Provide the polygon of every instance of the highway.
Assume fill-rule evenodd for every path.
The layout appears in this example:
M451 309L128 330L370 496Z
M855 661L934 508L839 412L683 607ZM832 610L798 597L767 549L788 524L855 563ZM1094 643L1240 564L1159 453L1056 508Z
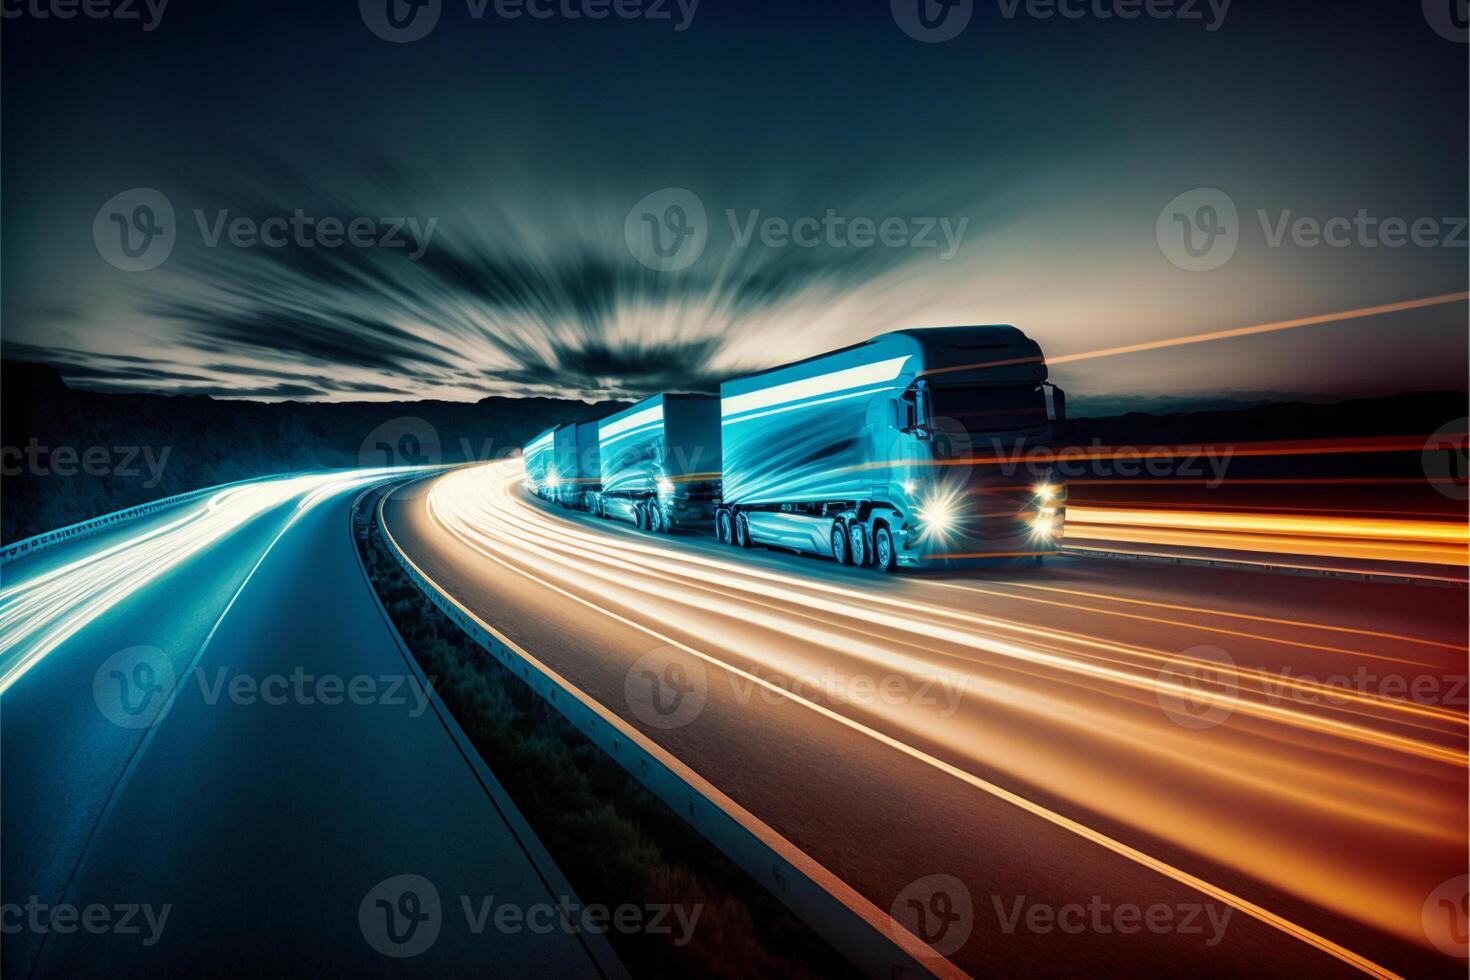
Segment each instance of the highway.
M773 551L738 552L701 536L657 536L544 504L524 493L515 462L455 470L386 503L384 524L419 569L467 609L652 740L883 910L924 907L935 917L914 927L970 974L1319 975L1463 975L1463 964L1439 951L1458 939L1439 902L1467 867L1466 599L1462 589L1080 558L1053 559L1043 568L891 577Z
M3 972L6 977L208 976L222 973L480 976L486 961L521 975L618 976L622 970L598 936L473 928L461 900L479 907L486 896L527 909L574 895L482 764L466 756L403 653L357 562L347 517L353 499L388 474L360 471L266 480L225 490L6 565L0 598L0 737L3 741Z

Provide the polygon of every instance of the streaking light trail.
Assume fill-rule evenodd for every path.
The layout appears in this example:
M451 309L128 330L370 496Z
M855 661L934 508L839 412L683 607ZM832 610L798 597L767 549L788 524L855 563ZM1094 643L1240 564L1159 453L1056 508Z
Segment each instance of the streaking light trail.
M129 535L99 551L19 582L9 583L0 593L0 695L5 692L47 655L96 618L172 568L212 546L249 521L296 498L301 498L289 521L331 495L402 471L376 469L265 480L227 488L183 509L177 517Z
M1447 674L1463 657L1435 654L1446 645L1430 639L1175 604L1152 603L1057 589L1020 597L998 591L983 613L962 600L963 583L915 580L872 587L861 579L791 573L772 563L739 561L616 528L592 528L548 513L520 494L514 465L461 470L436 480L425 501L435 531L479 556L491 578L515 575L579 604L583 614L631 625L741 678L746 678L982 791L1251 915L1372 975L1388 973L1338 938L1321 934L1181 864L1158 860L1143 842L1160 840L1341 916L1423 944L1419 905L1425 892L1463 862L1467 724L1460 704L1410 700L1368 683L1345 694L1319 676L1280 670L1307 655L1344 672ZM926 705L855 703L839 685L793 691L791 679L831 672L933 679L964 694L952 716ZM1160 708L1172 702L1219 715L1206 737ZM1191 649L1229 635L1238 660L1221 663ZM1026 785L1067 803L1060 810L1038 804ZM979 776L1002 772L1016 789ZM1099 832L1099 817L1126 832Z

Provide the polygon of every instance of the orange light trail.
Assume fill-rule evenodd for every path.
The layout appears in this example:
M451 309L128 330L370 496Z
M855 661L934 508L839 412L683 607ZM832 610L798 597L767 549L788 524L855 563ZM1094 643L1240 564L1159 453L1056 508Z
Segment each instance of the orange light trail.
M552 514L518 493L511 473L475 467L437 480L424 503L432 527L497 570L512 573L767 689L1124 857L1204 892L1372 974L1388 972L1329 938L1268 910L1238 890L1226 892L1176 863L1164 863L1127 842L1133 832L1163 840L1313 903L1422 944L1416 882L1405 883L1406 862L1395 853L1454 853L1465 798L1465 712L1356 690L1332 704L1315 679L1286 676L1279 701L1265 687L1270 663L1222 667L1189 654L1194 637L1223 635L1218 616L1257 624L1257 632L1234 631L1263 651L1311 650L1355 662L1377 658L1433 673L1442 668L1376 651L1333 646L1305 630L1443 650L1447 645L1423 638L1056 588L1082 599L1170 609L1172 619L1027 597L1043 616L1028 621L949 604L956 584L913 579L876 583L793 573L749 555L745 561L607 524L592 526ZM940 718L924 707L853 705L832 692L813 701L770 680L798 676L834 664L846 670L947 678L964 694L957 715ZM1185 698L1222 708L1230 716L1204 739L1159 712L1158 697ZM1068 803L1065 813L975 774L976 766L1020 780ZM1151 631L1149 643L1121 642L1109 635L1123 617ZM1084 821L1093 812L1132 830L1103 835ZM1188 676L1195 667L1209 667L1219 683L1203 691Z

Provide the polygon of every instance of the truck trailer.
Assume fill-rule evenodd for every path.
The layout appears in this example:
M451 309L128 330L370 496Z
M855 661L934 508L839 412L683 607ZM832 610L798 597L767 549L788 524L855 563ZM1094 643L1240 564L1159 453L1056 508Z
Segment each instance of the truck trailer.
M601 484L596 511L606 517L627 521L647 531L668 531L695 526L710 527L720 479L720 399L708 395L660 394L644 400L597 423Z
M1064 417L1065 395L1047 382L1047 368L1039 346L1011 325L909 329L881 335L867 342L723 383L720 402L723 481L714 519L719 540L745 549L758 544L821 555L845 564L874 565L886 571L1019 559L1037 561L1060 548L1066 489L1052 477L1043 453L1021 462L1032 449L1050 447L1053 425Z
M553 431L552 466L557 477L550 498L565 507L590 511L595 510L601 487L601 477L598 432L598 421L563 424Z
M557 426L544 430L523 446L522 458L527 488L544 499L553 500L558 480L554 472L553 460L554 452L554 436L557 429L566 426Z

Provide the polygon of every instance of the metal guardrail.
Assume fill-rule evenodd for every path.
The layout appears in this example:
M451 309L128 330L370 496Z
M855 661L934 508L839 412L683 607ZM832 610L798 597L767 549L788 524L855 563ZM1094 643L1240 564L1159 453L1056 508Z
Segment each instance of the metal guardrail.
M169 507L195 500L212 493L267 478L254 477L177 494L114 512L51 531L29 537L0 548L0 567L18 558L38 553L58 544L83 538L99 531L125 523Z
M407 576L424 595L481 648L490 654L730 859L760 883L867 976L892 980L924 976L963 977L967 974L919 940L856 891L658 745L457 602L419 569L400 547L383 520L384 495L376 511L376 529Z

